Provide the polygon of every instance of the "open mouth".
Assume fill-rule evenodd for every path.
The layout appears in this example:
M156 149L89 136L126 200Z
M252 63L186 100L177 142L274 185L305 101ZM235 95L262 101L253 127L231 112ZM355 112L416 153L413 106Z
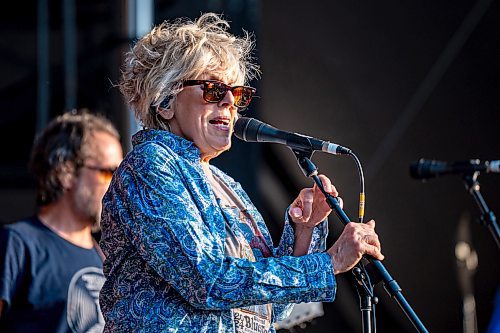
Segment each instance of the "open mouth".
M228 118L222 117L219 117L209 120L209 123L213 125L217 128L224 131L229 131L230 129L230 119Z

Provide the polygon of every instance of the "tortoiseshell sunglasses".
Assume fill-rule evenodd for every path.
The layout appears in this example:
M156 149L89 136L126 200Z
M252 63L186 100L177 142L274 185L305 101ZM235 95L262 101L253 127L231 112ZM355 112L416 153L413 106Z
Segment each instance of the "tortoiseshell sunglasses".
M187 86L202 85L203 93L203 97L205 101L211 103L215 103L219 102L224 99L225 95L230 90L234 97L234 105L239 108L246 108L250 103L257 89L247 86L234 86L232 87L220 81L214 80L188 80L183 82L183 87Z

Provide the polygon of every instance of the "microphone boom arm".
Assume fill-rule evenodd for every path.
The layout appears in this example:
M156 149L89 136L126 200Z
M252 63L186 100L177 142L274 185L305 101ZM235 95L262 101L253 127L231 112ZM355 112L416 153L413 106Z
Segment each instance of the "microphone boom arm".
M480 221L489 229L498 248L500 249L500 229L498 224L494 213L488 206L480 191L480 185L477 179L479 175L479 171L475 171L477 172L469 173L464 175L463 179L467 192L470 193L477 205L481 213L481 217Z
M397 303L411 322L418 332L424 333L428 333L428 331L402 294L402 290L396 281L392 277L384 266L381 261L374 258L368 255L362 257L373 265L377 278L383 281L385 290ZM344 226L351 222L349 218L340 206L339 201L324 190L322 183L317 174L317 167L309 160L312 155L312 151L294 149L293 151L297 158L298 163L306 177L312 178L321 191L325 195L328 204L334 211Z

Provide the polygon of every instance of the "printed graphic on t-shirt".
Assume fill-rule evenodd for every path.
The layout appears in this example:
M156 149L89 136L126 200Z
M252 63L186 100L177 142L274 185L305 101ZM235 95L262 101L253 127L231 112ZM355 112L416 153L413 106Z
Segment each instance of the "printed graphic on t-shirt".
M264 258L271 257L272 253L267 244L262 233L258 228L255 222L251 216L246 210L242 210L239 215L240 227L244 233L251 236L250 247L255 250L259 250Z
M238 309L233 309L234 320L235 324L236 332L241 333L264 333L269 332L270 326L270 313L268 313L268 305L260 305L258 306L254 306L246 307Z
M262 305L257 305L233 309L233 313L236 332L239 333L257 333L270 332L272 304L264 304ZM249 235L252 240L249 244L247 240L241 233L232 234L235 236L229 235L227 237L236 237L236 241L240 244L240 253L236 253L235 256L241 258L246 258L254 262L256 259L253 253L254 250L259 250L264 257L270 256L271 254L269 249L263 238L262 234L255 225L251 217L246 211L244 212L240 211L239 217L240 225L239 223L240 228L244 226L248 228Z
M105 281L102 269L95 267L86 267L76 272L73 277L68 288L67 317L67 321L70 328L74 333L99 333L103 331L104 327L104 319L100 310L98 301L99 293Z

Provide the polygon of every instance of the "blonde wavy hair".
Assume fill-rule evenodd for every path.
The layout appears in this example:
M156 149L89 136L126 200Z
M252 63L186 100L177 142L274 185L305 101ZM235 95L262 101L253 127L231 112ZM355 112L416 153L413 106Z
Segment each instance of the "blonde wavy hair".
M251 80L260 76L259 66L254 61L252 54L254 47L253 35L245 31L243 37L237 37L227 32L230 26L228 22L215 13L204 13L195 22L185 18L181 18L171 22L166 21L156 26L136 43L130 52L126 53L125 61L121 73L121 79L118 85L121 92L134 112L136 117L145 127L167 129L165 123L157 118L157 107L165 100L169 101L167 107L172 103L172 99L182 90L182 82L189 79L195 79L206 73L220 74L231 79L237 84L246 84Z

